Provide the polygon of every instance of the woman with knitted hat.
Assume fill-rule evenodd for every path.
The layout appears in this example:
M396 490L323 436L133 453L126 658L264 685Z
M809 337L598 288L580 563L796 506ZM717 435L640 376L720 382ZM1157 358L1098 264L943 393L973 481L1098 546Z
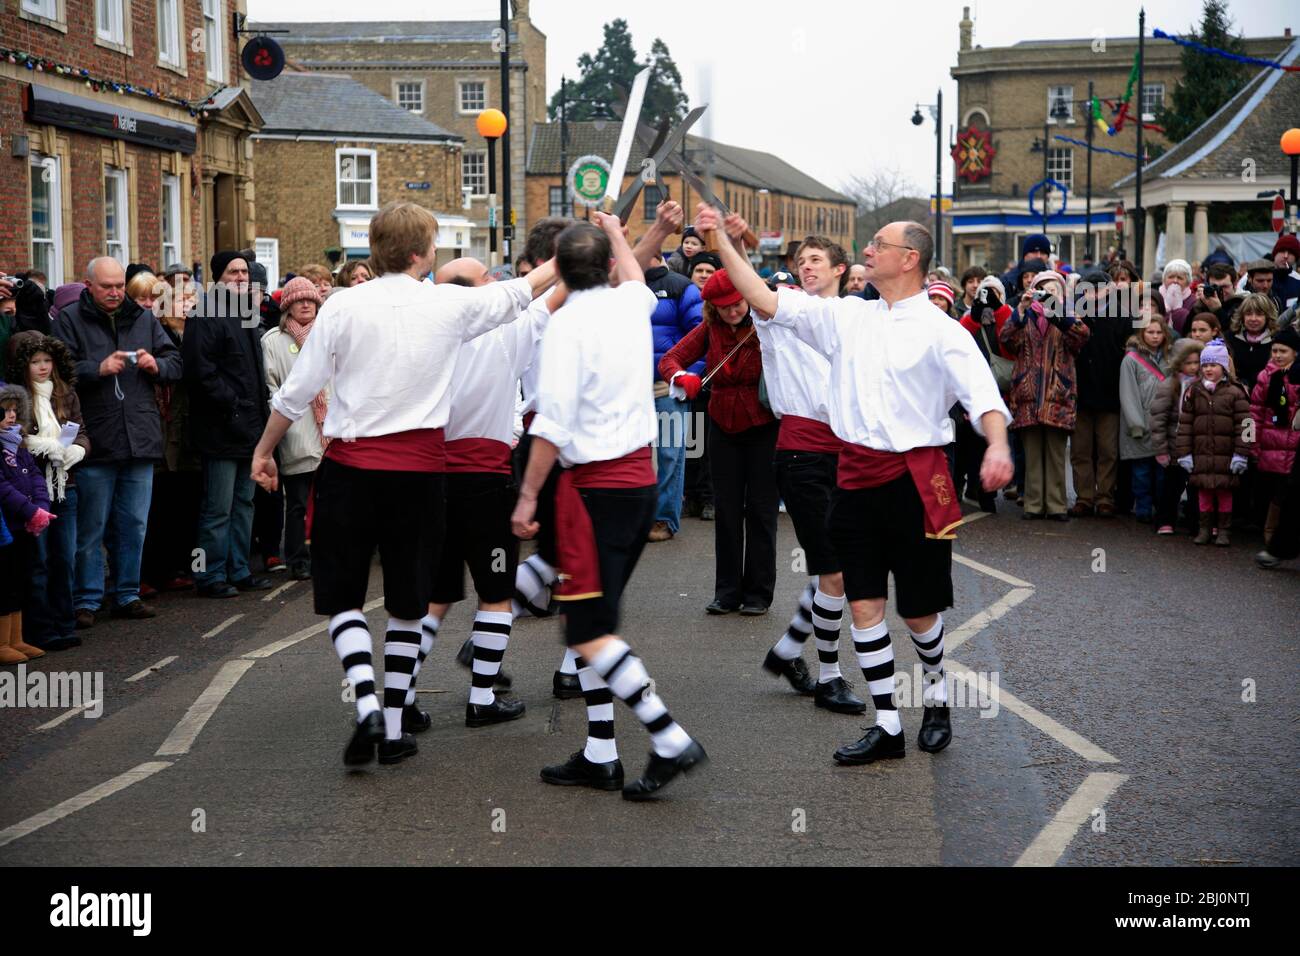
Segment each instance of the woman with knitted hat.
M1188 388L1198 377L1203 343L1193 338L1184 338L1174 344L1167 378L1157 388L1149 408L1150 442L1157 465L1163 469L1162 486L1153 520L1159 535L1173 535L1178 518L1179 503L1187 484L1187 474L1176 462L1175 442L1183 399ZM1195 524L1195 500L1189 503L1188 513L1191 524Z
M24 628L28 643L49 651L80 645L80 639L76 636L73 597L76 550L77 505L74 470L90 449L75 385L76 379L73 360L63 341L30 330L13 337L13 352L9 367L9 381L26 388L33 412L32 426L24 440L25 449L31 453L41 471L54 520L49 533L36 538L31 562Z
M779 429L773 414L759 401L759 383L762 372L761 350L748 304L733 285L724 268L719 270L703 285L704 319L663 356L657 368L661 377L670 383L670 393L694 400L704 381L686 370L705 356L713 388L709 402L709 444L716 514L715 537L715 596L706 609L712 615L740 610L742 614L765 614L772 601L776 578L775 563L778 492L772 466Z
M1022 517L1026 519L1049 517L1061 521L1068 521L1065 481L1066 445L1076 420L1077 384L1075 357L1089 337L1090 331L1066 306L1064 277L1051 270L1035 275L1032 290L1023 294L1018 311L1004 326L999 336L1002 344L1016 356L1010 395L1012 426L1024 443L1026 462Z
M310 579L310 560L306 531L306 511L313 478L328 443L322 431L328 405L328 386L311 401L312 413L299 419L291 425L279 447L279 468L283 483L285 515L285 555L293 580ZM268 388L272 396L288 377L312 328L322 300L318 287L306 277L299 276L290 280L283 289L280 303L281 315L279 326L262 336L262 350Z
M953 315L954 303L956 299L956 292L950 285L943 281L937 280L929 283L926 288L926 295L934 305L951 317L957 317Z
M1228 350L1222 340L1214 340L1202 349L1199 378L1188 388L1182 403L1175 445L1178 463L1189 475L1189 485L1198 491L1199 531L1193 544L1209 545L1213 528L1217 528L1214 544L1225 547L1229 545L1233 506L1232 490L1245 472L1250 448L1243 425L1250 412L1249 401L1243 388L1227 376ZM1216 508L1219 517L1215 525Z

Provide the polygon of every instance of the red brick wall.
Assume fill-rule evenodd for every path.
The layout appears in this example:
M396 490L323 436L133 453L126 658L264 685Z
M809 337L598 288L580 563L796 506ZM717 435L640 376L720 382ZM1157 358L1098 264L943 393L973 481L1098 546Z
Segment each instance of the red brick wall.
M8 140L15 131L21 131L22 125L20 87L15 83L0 82L0 135L4 140L4 148L0 150L0 210L4 211L0 218L0 270L14 273L28 266L29 253L29 220L24 211L28 210L30 202L26 158L12 158Z

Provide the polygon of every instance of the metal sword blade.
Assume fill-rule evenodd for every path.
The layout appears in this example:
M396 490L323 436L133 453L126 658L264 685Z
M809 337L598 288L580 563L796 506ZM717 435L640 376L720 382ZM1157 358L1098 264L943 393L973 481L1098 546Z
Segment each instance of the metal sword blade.
M636 129L639 122L645 93L651 70L648 66L636 75L629 96L612 164L605 195L606 205L612 204L618 197L621 191L624 173L630 155Z
M692 110L678 126L667 136L656 153L651 158L652 168L657 169L678 146L691 126L706 112L708 103ZM620 196L613 210L624 222L645 183L644 177L638 176L626 192Z

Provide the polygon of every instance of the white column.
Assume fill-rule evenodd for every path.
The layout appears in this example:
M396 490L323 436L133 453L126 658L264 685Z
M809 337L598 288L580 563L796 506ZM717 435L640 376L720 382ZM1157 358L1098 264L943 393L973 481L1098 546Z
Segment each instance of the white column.
M1147 206L1145 213L1144 246L1142 253L1142 261L1141 268L1143 279L1149 281L1151 276L1155 271L1157 242L1156 225L1153 208Z
M1208 203L1195 203L1194 207L1193 226L1193 254L1197 263L1202 262L1209 253L1208 244L1209 240L1208 227Z
M1165 260L1182 259L1187 259L1186 240L1186 202L1170 202L1167 206L1166 247Z

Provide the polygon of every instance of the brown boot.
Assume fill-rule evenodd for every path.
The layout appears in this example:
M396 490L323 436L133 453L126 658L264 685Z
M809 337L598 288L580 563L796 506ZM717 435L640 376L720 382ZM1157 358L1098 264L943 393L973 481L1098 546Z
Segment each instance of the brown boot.
M1232 519L1232 512L1228 512L1219 514L1218 531L1215 540L1215 545L1221 547L1226 547L1230 545L1230 534Z
M1198 545L1207 545L1211 543L1211 530L1213 525L1214 515L1210 513L1201 513L1199 516L1199 531L1193 540L1193 544Z
M22 641L22 612L16 612L11 618L11 625L10 647L23 654L30 660L45 656L46 651Z
M14 615L0 615L0 665L8 665L24 663L28 660L26 655L10 647L10 636L12 632L11 625Z

